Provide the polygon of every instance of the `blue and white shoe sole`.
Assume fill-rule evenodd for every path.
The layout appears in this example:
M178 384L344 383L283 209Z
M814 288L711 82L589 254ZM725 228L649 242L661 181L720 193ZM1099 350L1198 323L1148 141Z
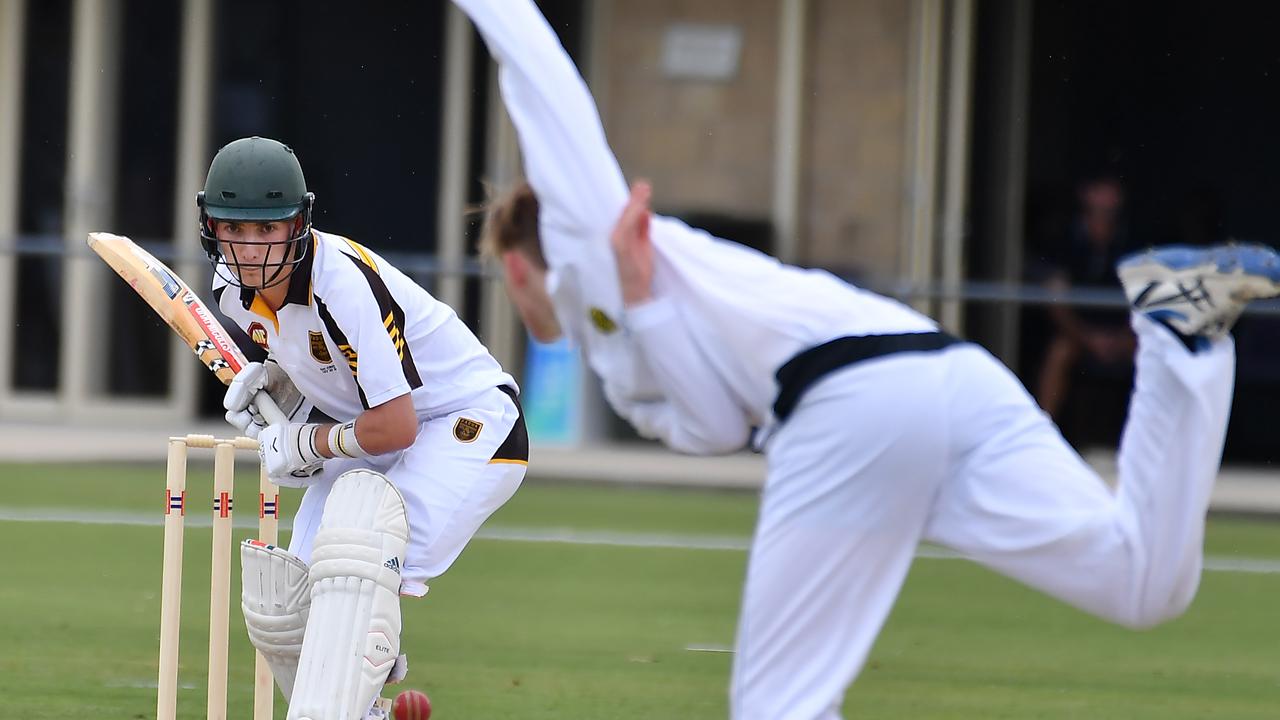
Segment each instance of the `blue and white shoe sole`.
M1174 272L1200 268L1211 269L1224 275L1243 274L1267 280L1280 288L1280 254L1269 247L1257 244L1240 244L1216 247L1166 246L1124 257L1117 263L1117 272L1121 273L1154 264Z

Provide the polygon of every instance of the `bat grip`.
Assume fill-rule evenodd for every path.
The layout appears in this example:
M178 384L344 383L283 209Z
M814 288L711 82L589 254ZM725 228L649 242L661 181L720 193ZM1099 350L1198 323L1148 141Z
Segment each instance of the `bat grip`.
M254 396L253 403L256 407L259 413L267 423L271 425L280 424L286 424L290 421L267 392L260 390Z

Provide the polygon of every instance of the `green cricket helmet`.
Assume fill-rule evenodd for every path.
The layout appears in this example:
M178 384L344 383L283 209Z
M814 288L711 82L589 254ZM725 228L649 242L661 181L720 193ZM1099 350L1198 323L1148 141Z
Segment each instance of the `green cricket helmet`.
M282 261L268 263L265 255L262 263L252 263L262 270L263 283L248 289L263 289L284 281L291 275L285 269L294 267L304 259L308 250L314 195L308 191L299 161L291 148L275 140L255 136L232 141L217 152L209 168L204 190L197 195L200 217L201 244L217 272L234 285L247 288L240 279L242 265L232 246L231 257L223 257L216 234L216 222L290 222L291 231ZM229 272L219 272L225 266Z

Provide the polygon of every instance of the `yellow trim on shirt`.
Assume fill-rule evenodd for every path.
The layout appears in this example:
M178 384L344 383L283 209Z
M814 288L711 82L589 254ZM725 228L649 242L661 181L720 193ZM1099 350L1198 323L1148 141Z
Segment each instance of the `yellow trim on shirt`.
M341 237L357 254L361 261L376 272L378 272L377 266L368 250L361 245L345 237Z
M339 344L338 348L340 352L344 357L352 373L353 377L358 377L358 358L357 353L349 344Z
M279 334L279 325L276 313L269 307L264 299L259 294L255 293L254 298L250 307L250 311L262 317L271 321L278 336Z
M384 325L387 330L400 359L402 362L404 359L404 349L405 341L398 327L395 323L394 314L389 312L384 319Z

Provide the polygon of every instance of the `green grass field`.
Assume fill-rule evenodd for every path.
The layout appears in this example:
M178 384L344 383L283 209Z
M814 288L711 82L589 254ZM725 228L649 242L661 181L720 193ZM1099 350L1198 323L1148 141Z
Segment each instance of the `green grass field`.
M746 554L740 551L478 539L424 600L404 603L410 682L431 695L437 719L597 719L724 718L730 654L688 651L689 646L730 646ZM1280 712L1280 573L1206 572L1197 601L1185 617L1155 630L1137 633L1114 628L961 560L918 560L900 601L844 707L849 718L1275 718ZM153 718L161 554L160 526L29 521L39 517L155 518L162 505L163 469L157 466L0 466L0 519L4 580L0 587L0 718ZM749 538L756 500L747 494L530 483L490 523L486 530L575 532L581 538L648 536ZM188 528L179 717L203 718L208 597L209 529ZM1213 557L1280 560L1280 523L1220 518L1211 522L1207 552ZM233 602L231 717L248 718L253 659ZM203 489L208 466L192 463L191 484ZM286 515L298 497L285 496Z

